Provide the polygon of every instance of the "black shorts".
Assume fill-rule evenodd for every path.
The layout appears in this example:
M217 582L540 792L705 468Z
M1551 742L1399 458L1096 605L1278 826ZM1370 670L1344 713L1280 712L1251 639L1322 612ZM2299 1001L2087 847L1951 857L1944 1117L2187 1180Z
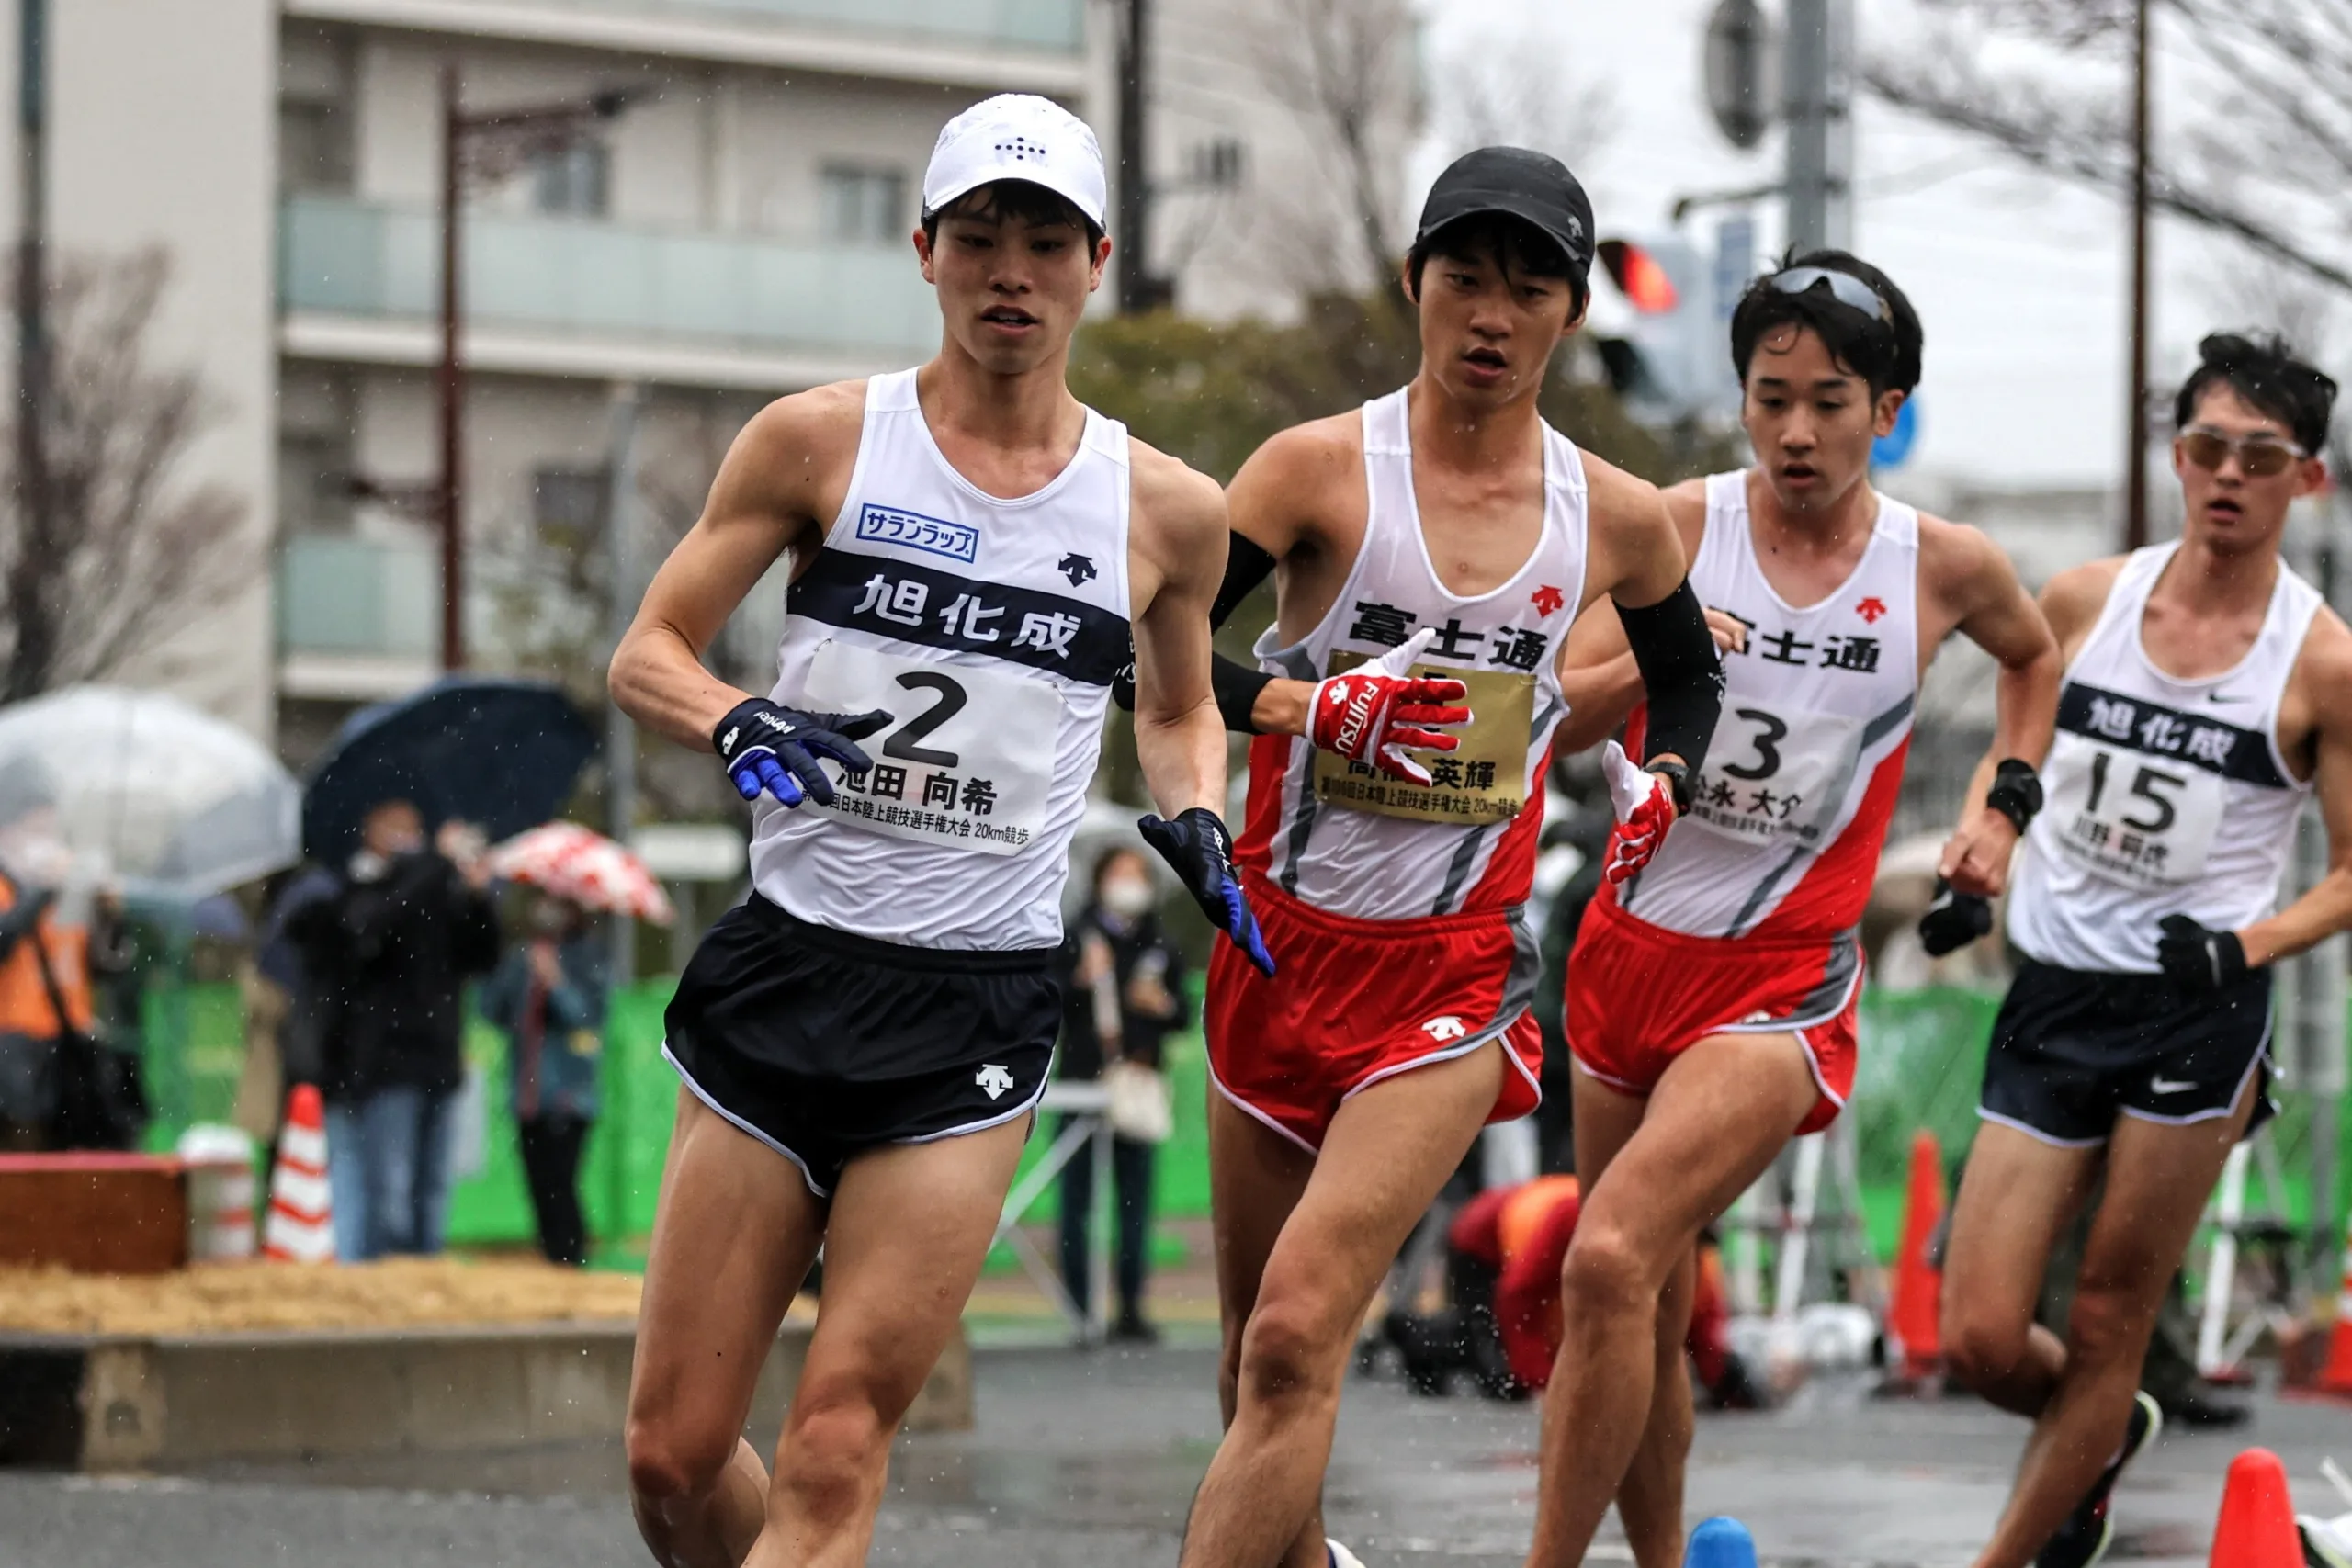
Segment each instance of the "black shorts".
M2270 976L2261 970L2221 992L2188 992L2162 975L2072 971L2029 959L2022 963L1994 1024L1979 1114L2052 1144L2086 1147L2105 1143L2119 1114L2181 1125L2228 1116L2249 1084L2256 1099L2248 1132L2269 1115L2267 1059L2272 1017Z
M755 894L714 924L686 967L666 1014L665 1054L696 1098L739 1128L795 1162L814 1194L828 1199L849 1160L878 1145L926 1142L999 1125L1032 1111L1046 1085L1062 1010L1053 949L989 952L913 949L805 923Z

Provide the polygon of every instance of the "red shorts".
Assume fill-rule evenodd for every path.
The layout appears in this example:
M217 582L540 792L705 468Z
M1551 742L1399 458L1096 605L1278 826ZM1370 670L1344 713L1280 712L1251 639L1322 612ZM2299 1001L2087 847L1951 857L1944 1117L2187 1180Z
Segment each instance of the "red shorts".
M1252 873L1246 890L1279 973L1264 977L1228 942L1216 942L1209 967L1204 1026L1216 1088L1238 1107L1306 1149L1317 1149L1342 1101L1371 1084L1413 1068L1464 1055L1494 1040L1504 1045L1507 1071L1490 1122L1528 1115L1540 1101L1541 1034L1529 1006L1540 965L1531 937L1523 947L1516 926L1499 910L1407 920L1365 920L1327 913L1283 894Z
M1817 1132L1833 1122L1850 1094L1857 1064L1857 1008L1861 967L1858 943L1814 937L1796 941L1705 938L1668 931L1626 914L1607 899L1594 899L1583 918L1568 964L1565 1017L1567 1043L1577 1064L1596 1079L1628 1095L1646 1096L1676 1055L1703 1037L1726 1032L1793 1032L1808 1057L1820 1099L1798 1132Z

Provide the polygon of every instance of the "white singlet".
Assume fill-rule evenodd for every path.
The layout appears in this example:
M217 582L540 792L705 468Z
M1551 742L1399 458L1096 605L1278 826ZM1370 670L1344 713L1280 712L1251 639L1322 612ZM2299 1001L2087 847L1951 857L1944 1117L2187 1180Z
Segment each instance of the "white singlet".
M1881 494L1871 537L1848 581L1810 606L1789 605L1767 581L1755 551L1745 470L1709 477L1703 536L1690 575L1702 604L1737 617L1747 628L1746 651L1725 655L1726 691L1703 767L1692 782L1692 806L1649 863L1633 880L1601 894L1643 922L1706 938L1827 938L1849 943L1864 910L1899 788L1916 705L1920 654L1917 611L1918 515L1914 508ZM1645 709L1633 726L1635 746Z
M858 456L842 510L813 558L790 585L774 702L810 712L889 711L895 723L859 744L876 764L869 773L842 776L836 806L787 808L764 796L756 804L750 863L757 892L799 919L909 946L973 950L1027 949L1058 943L1069 849L1096 767L1112 676L1128 660L1128 442L1125 427L1089 410L1077 454L1046 486L1016 500L989 497L956 471L933 440L909 369L868 380Z
M2309 781L2297 781L2277 745L2279 704L2322 598L2281 561L2264 622L2246 657L2224 673L2188 681L2165 674L2147 656L2140 632L2148 598L2178 546L2167 544L2143 548L2128 558L2091 632L2065 671L2052 749L2042 774L2046 804L2030 825L2018 859L2007 912L2007 931L2019 949L2042 963L2077 971L2157 973L2158 922L2168 914L2185 913L2212 930L2236 930L2273 913Z
M1313 748L1303 738L1262 735L1252 744L1247 818L1236 859L1314 908L1362 919L1398 919L1516 907L1527 898L1542 815L1544 776L1552 734L1567 709L1556 675L1558 649L1581 604L1586 570L1588 499L1582 459L1568 439L1544 426L1544 505L1540 536L1528 559L1506 583L1473 598L1448 591L1432 565L1414 491L1406 390L1368 402L1361 412L1369 503L1363 539L1351 572L1324 619L1299 643L1284 648L1270 627L1255 649L1266 672L1310 682L1346 671L1434 626L1440 633L1414 671L1463 679L1474 716L1455 751L1422 754L1434 777L1428 790Z

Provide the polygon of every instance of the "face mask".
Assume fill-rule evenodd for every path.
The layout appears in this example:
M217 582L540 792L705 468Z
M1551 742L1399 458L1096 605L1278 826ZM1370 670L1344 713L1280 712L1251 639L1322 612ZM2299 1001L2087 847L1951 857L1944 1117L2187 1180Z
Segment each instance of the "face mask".
M1157 904L1155 890L1148 881L1121 876L1106 882L1102 886L1100 902L1106 910L1124 919L1134 919L1150 911Z

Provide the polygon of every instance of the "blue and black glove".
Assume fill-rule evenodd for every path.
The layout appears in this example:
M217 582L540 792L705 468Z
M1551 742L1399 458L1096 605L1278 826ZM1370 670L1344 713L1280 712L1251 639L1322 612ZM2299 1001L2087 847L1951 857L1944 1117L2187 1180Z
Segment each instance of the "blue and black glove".
M1987 934L1994 925L1991 900L1982 896L1955 891L1945 878L1937 878L1931 901L1917 924L1923 948L1930 957L1941 958Z
M1171 821L1148 814L1137 824L1145 840L1171 867L1214 926L1224 931L1263 974L1271 976L1276 970L1230 862L1230 840L1227 829L1215 813L1198 806L1182 812Z
M713 731L714 745L732 783L744 800L756 800L763 791L789 808L810 797L826 806L835 801L835 788L820 765L820 759L831 759L853 773L871 770L873 761L854 743L889 724L893 716L879 709L855 715L803 713L764 699L752 698L735 706Z

